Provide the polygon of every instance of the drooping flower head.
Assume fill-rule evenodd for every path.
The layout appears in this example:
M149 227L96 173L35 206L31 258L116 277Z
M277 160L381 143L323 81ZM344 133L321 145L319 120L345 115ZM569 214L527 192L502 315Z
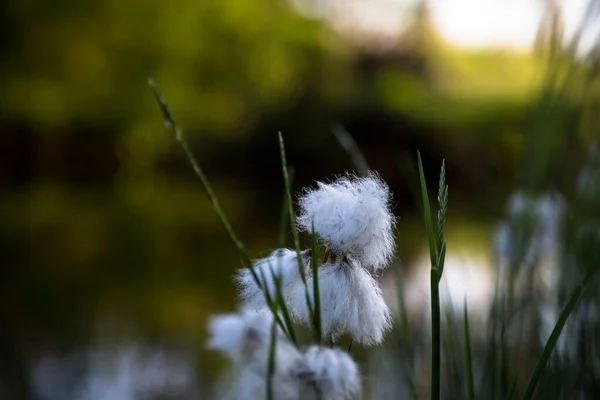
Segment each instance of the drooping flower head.
M311 346L306 351L303 358L304 360L303 367L305 368L300 375L301 379L314 389L317 395L316 398L334 400L348 400L358 398L361 388L359 372L358 368L352 358L345 352L338 349L332 349L319 346Z
M274 299L276 294L276 287L275 280L273 275L281 277L281 288L284 299L289 300L293 291L297 290L298 286L302 284L296 251L284 248L273 251L269 257L255 261L253 268L256 275L260 281L262 286L269 292L270 296ZM240 297L248 308L255 310L265 309L267 306L264 293L257 284L249 268L240 269L235 278L240 290ZM309 264L310 256L310 250L301 251L302 264L304 269Z
M307 233L311 233L313 221L316 235L336 254L350 256L364 266L379 270L385 268L393 253L395 244L392 230L396 221L390 210L391 195L388 187L375 173L371 173L365 177L358 177L351 175L344 176L330 183L318 182L318 189L308 189L299 199L300 213L297 220L300 227Z
M319 268L319 286L321 304L322 334L326 337L335 338L344 333L349 333L354 341L365 346L373 345L382 342L385 332L391 327L391 313L383 297L381 289L378 283L369 272L348 260L340 260L336 262L323 265ZM310 318L303 292L296 291L290 305L291 310L296 318L306 324L310 324ZM309 276L308 284L311 301L313 296L312 283L313 278Z

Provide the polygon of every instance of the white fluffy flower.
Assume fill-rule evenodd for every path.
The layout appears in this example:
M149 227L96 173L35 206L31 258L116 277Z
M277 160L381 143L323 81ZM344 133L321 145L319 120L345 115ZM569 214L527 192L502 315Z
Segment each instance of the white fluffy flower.
M392 230L395 223L395 219L390 210L391 195L388 187L375 173L371 173L366 177L361 178L349 175L340 178L330 183L318 182L318 189L308 189L299 199L300 211L298 223L306 233L311 233L313 221L316 235L330 247L333 252L339 255L347 255L357 260L361 265L379 270L385 267L393 254L395 244Z
M330 335L336 337L345 332L350 333L355 341L365 345L373 345L381 342L385 331L391 327L391 316L390 311L383 297L381 289L377 281L364 269L354 263L344 260L331 264L325 264L319 268L319 280L322 328L323 335ZM310 319L304 298L304 292L297 291L293 294L297 297L290 304L295 317L305 323L310 323ZM312 291L313 285L311 276L307 281L311 302L313 297Z
M206 347L222 352L236 363L232 378L228 381L221 398L234 400L257 399L266 398L268 366L273 316L267 312L255 312L246 310L238 314L229 314L213 317L210 322L209 329L211 336ZM281 400L300 400L301 386L297 371L302 369L303 363L302 356L294 346L288 342L278 329L275 351L275 369L272 379L272 384L274 399Z
M272 299L275 298L276 288L273 272L277 275L281 276L282 292L285 300L289 301L293 293L302 282L301 280L296 250L284 249L274 250L269 257L256 261L254 265L254 270L261 283L268 291ZM253 310L261 310L266 308L267 306L263 291L258 287L254 278L249 268L239 270L235 278L239 286L240 294L240 298L244 301L245 306ZM307 274L306 267L309 263L310 257L310 250L301 251L302 261L303 265Z
M235 362L240 363L244 361L245 357L256 349L265 346L269 343L271 334L270 330L273 322L273 316L268 312L257 312L246 310L244 312L233 314L225 314L213 317L209 321L208 329L210 337L206 345L207 348L221 352Z
M316 398L332 400L346 400L358 398L361 390L359 371L355 363L347 353L337 349L331 349L319 346L310 346L304 355L304 362L303 366L305 370L301 372L300 376L303 381L316 392Z

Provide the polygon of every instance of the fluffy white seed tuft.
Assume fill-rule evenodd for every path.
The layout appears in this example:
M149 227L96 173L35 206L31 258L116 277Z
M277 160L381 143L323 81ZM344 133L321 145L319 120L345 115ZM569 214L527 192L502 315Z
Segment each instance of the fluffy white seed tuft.
M305 370L301 372L300 376L303 381L316 392L316 398L334 400L348 400L358 398L361 390L359 371L358 367L348 354L338 349L332 349L319 346L310 346L304 354L304 362L303 366Z
M302 285L296 251L284 248L273 251L269 257L256 261L254 265L254 271L264 287L268 290L271 298L275 299L276 289L275 280L272 273L281 277L281 287L284 298L288 302L299 285ZM262 310L267 308L265 297L263 292L258 286L249 268L240 269L235 278L239 288L239 295L247 308L254 310ZM307 274L306 266L309 265L310 255L310 250L301 251L302 263Z
M384 332L391 327L391 313L383 297L381 289L378 283L366 270L355 263L345 260L330 264L325 264L319 268L319 279L322 326L322 335L336 337L345 332L351 333L353 340L367 346L377 344L383 341ZM303 291L296 291L294 300L289 304L295 317L304 323L309 324L310 320ZM307 281L312 302L312 276Z
M385 268L393 254L395 244L392 230L396 221L390 210L391 195L388 187L374 172L365 177L358 177L351 175L344 176L330 183L318 182L318 188L306 190L299 200L300 212L298 219L299 226L307 233L311 233L313 221L316 235L329 246L334 253L351 256L364 266L379 270Z
M206 347L220 352L236 363L242 363L245 359L247 355L257 349L265 346L269 343L271 334L270 330L273 322L273 316L268 312L258 312L246 310L241 313L231 314L225 314L213 317L209 320L208 329L210 336L207 342Z
M207 343L207 347L221 352L233 361L235 366L232 374L219 398L235 400L267 398L266 393L269 355L273 317L269 312L255 312L246 310L237 314L227 314L213 317L209 324L209 332L211 336ZM297 371L304 368L302 356L298 351L278 330L276 338L275 357L275 370L272 378L273 398L279 400L300 400L301 383Z

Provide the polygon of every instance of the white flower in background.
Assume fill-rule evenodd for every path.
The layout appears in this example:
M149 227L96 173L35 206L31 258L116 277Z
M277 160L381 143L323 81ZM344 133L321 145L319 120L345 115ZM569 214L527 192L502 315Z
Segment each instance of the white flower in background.
M366 346L380 343L383 339L384 332L391 327L391 315L378 283L366 270L349 260L341 260L334 263L324 264L319 269L319 280L322 327L323 335L335 337L347 332L352 336L354 341ZM304 323L309 324L310 319L306 304L304 292L297 291L290 307L293 315ZM311 302L313 297L313 280L311 276L307 280Z
M276 290L275 280L272 273L281 277L282 291L285 300L289 301L294 291L302 287L302 280L301 280L296 250L284 249L274 250L269 257L256 261L254 265L254 270L264 288L266 288L273 299L275 298ZM249 268L240 269L235 278L240 290L240 298L244 301L245 306L253 310L261 310L267 308L264 292L258 287L254 278ZM310 250L301 251L302 263L307 275L309 272L306 268L310 262Z
M248 353L269 343L271 334L271 328L273 320L273 316L268 312L257 312L246 310L241 313L219 315L210 319L208 326L210 337L206 345L210 349L218 351L225 355L233 361L239 363L243 362Z
M315 232L319 239L326 243L333 253L339 256L347 256L355 260L363 266L379 270L385 268L393 254L395 245L392 230L396 221L390 210L391 195L388 186L373 172L362 178L351 175L342 177L330 183L318 182L318 189L308 189L299 199L300 211L297 224L307 233L311 234L313 221Z
M359 397L361 389L360 377L358 368L352 358L345 352L338 349L332 349L319 346L311 346L305 351L303 369L300 373L300 378L314 391L317 399L340 400L344 400L355 399Z
M558 246L561 223L565 210L565 202L559 194L546 194L538 197L534 197L522 192L517 192L510 198L508 206L508 219L499 225L496 231L494 239L494 246L501 265L507 266L513 263L522 263L525 267L530 266L542 256L548 255L553 259Z
M239 400L268 398L266 393L268 370L268 366L273 316L268 312L255 312L246 310L238 314L227 314L211 318L209 325L209 331L211 335L207 344L208 348L219 351L231 359L236 364L232 379L227 381L222 398ZM283 335L277 327L275 354L275 369L272 379L272 383L274 399L281 400L300 400L301 386L297 371L303 369L303 362L301 354Z

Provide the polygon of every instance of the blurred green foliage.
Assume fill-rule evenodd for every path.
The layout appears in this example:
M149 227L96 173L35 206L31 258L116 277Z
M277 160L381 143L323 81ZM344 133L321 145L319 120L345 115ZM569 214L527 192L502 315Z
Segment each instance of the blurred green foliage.
M163 129L161 117L146 83L151 76L159 83L181 128L186 132L228 215L253 257L262 255L275 245L282 192L276 133L283 129L290 163L296 168L296 188L352 167L329 130L332 122L341 122L350 130L372 165L393 187L401 220L400 259L415 256L420 242L408 181L398 164L403 154L422 148L426 173L436 173L437 159L446 158L453 202L449 219L476 219L485 225L499 214L506 195L517 181L566 188L597 138L598 81L586 78L596 66L578 64L573 70L578 83L554 98L544 93L547 61L535 54L457 50L440 39L422 16L392 50L380 53L354 44L321 21L300 17L287 3L275 0L235 1L59 1L43 3L28 0L3 2L0 6L0 31L4 39L0 56L0 139L1 222L0 321L4 331L0 346L4 367L33 358L46 348L68 349L94 340L97 319L104 315L123 315L147 335L162 340L189 341L201 347L206 315L233 308L235 295L230 276L240 261L171 136ZM542 142L552 149L537 152Z

